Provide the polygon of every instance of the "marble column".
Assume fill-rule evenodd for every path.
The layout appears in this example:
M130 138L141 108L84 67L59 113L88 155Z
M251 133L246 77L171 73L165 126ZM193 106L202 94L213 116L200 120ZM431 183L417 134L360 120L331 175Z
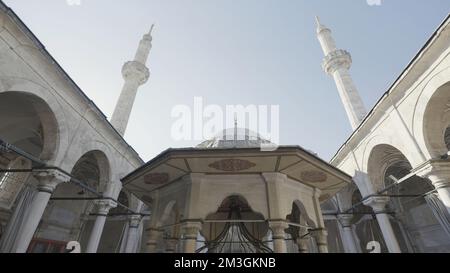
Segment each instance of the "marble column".
M328 240L327 242L328 237L328 233L326 229L324 228L318 228L320 229L313 230L310 232L312 237L315 239L318 249L319 253L328 253Z
M364 201L364 204L371 207L376 215L377 220L383 235L385 242L390 253L401 253L401 250L398 241L396 237L387 213L386 212L386 207L389 202L389 197L378 196L376 197L371 197Z
M341 225L342 229L342 240L347 254L348 253L358 253L358 249L356 241L354 237L352 226L351 221L352 223L353 216L351 215L338 215L338 220Z
M27 250L46 208L51 196L56 188L60 183L69 182L71 177L57 170L38 170L33 172L34 177L38 180L37 194L34 197L31 204L25 214L24 219L17 236L17 240L14 245L12 252L19 253L25 253Z
M269 221L269 226L272 231L272 235L274 250L275 253L287 253L286 239L286 235L285 230L290 227L289 226L286 222L280 221Z
M156 253L157 248L158 240L161 236L162 235L162 231L155 228L149 228L146 230L148 233L148 238L146 243L145 252L148 253Z
M201 229L202 227L202 223L200 222L191 222L189 221L182 224L182 231L184 242L183 249L184 249L183 253L194 253L196 252L197 244L197 239L198 233Z
M133 253L137 252L137 248L139 237L138 231L142 220L142 217L139 215L132 215L129 220L128 233L127 240L125 248L125 253Z
M175 238L169 238L165 240L166 243L166 247L165 252L168 253L176 253L177 249L176 250L179 240Z
M100 242L101 237L109 210L116 207L117 205L116 201L106 199L96 201L97 216L93 227L90 236L86 250L86 253L96 253Z
M429 161L424 164L415 170L414 171L420 176L429 179L437 191L439 197L442 202L446 207L448 212L450 213L450 163L443 161Z

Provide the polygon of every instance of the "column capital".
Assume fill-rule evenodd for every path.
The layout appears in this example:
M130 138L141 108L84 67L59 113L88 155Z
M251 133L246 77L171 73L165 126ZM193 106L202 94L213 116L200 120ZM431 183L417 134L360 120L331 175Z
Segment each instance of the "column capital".
M109 214L110 209L117 207L117 202L113 200L109 199L102 199L100 200L95 200L94 203L96 205L97 213L98 214L102 216L107 216L108 212Z
M441 160L430 160L421 165L413 170L411 171L419 176L430 180L436 189L450 187L450 161L446 160L445 161Z
M390 200L390 198L386 196L373 196L363 201L364 205L369 206L373 209L375 213L379 213L384 212L386 207Z
M337 219L342 226L342 227L347 228L352 226L353 215L346 214L342 214L337 216Z
M131 215L129 218L129 227L132 228L138 228L143 218L141 215Z
M274 239L285 239L285 230L289 228L289 224L284 221L269 221L269 226L272 231L272 235Z
M202 229L202 222L200 221L184 221L181 225L182 232L184 236L185 239L197 239L198 232Z
M60 183L66 183L70 181L71 177L68 175L58 170L54 169L36 169L38 170L33 170L33 175L38 181L38 191L43 192L47 192L51 194L53 193L53 192Z
M315 238L316 241L319 246L323 246L321 245L327 246L328 244L327 237L328 239L328 231L324 228L319 228L310 231L311 236Z

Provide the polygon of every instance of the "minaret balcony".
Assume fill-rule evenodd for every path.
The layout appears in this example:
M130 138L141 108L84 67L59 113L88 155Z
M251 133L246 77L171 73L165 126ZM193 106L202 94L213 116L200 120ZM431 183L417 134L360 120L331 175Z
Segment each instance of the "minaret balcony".
M122 74L124 78L126 81L131 80L137 81L140 85L141 85L147 82L150 76L150 72L148 68L146 66L139 62L135 61L130 61L126 63L125 63L122 69Z
M341 68L350 69L352 63L352 59L350 53L345 50L338 49L328 54L324 59L322 65L323 69L326 73L331 74L335 72L337 70Z

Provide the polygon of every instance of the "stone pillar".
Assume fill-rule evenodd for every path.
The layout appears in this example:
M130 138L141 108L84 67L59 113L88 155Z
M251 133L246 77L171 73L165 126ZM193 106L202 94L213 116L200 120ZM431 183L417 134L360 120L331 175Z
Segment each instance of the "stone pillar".
M290 227L289 226L286 222L282 221L271 221L270 223L269 221L269 226L272 231L273 244L275 253L287 253L286 238L285 230Z
M439 196L442 202L446 207L448 212L450 213L450 163L443 161L429 161L415 170L414 171L420 176L429 179L433 185L436 189Z
M198 231L199 232L200 231L202 227L202 223L197 221L197 222L193 221L191 222L189 221L182 224L182 231L184 242L184 253L194 253L196 252Z
M129 223L127 240L125 248L125 253L133 253L137 252L137 248L138 242L139 237L138 230L140 226L142 218L140 215L132 215L129 220Z
M165 240L166 244L166 253L176 253L177 247L179 240L175 238L168 238Z
M298 238L296 242L297 244L299 253L308 253L309 251L309 246L308 248L309 241L309 237L305 237L307 238Z
M86 250L86 253L96 253L98 248L103 230L109 210L116 207L117 203L115 201L106 199L96 201L97 211L97 216L93 227L90 236Z
M352 221L353 217L352 215L338 215L338 220L342 227L342 238L346 253L358 253L358 249L356 241L353 233L351 221Z
M324 228L320 228L310 231L311 235L315 240L316 241L319 252L320 253L328 253L328 240L327 242L328 237L328 233L326 229Z
M149 228L148 230L147 228L148 234L148 239L146 243L146 253L156 253L158 240L159 239L162 232L159 230L155 228Z
M37 194L35 195L31 204L26 212L25 217L16 238L17 239L11 252L20 253L25 253L27 250L46 208L51 196L56 188L60 183L69 182L71 177L56 170L39 170L33 173L34 177L38 180Z
M377 220L383 235L385 242L390 253L401 253L401 250L393 229L388 215L385 210L387 205L389 202L389 198L380 196L378 197L371 197L364 201L364 204L371 207L376 215Z

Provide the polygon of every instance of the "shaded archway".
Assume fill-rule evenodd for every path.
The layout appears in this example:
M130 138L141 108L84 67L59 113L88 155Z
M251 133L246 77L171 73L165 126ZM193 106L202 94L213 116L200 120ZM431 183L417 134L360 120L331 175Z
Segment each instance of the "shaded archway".
M289 228L286 230L287 238L287 242L286 242L288 253L292 253L301 252L305 253L308 252L317 252L317 247L315 246L315 242L312 236L310 236L310 232L318 226L309 217L305 208L302 202L298 200L293 202L291 212L286 218L289 224Z
M37 96L26 92L2 92L0 95L0 139L10 144L43 161L48 161L54 158L59 145L58 125L54 113L46 102ZM14 209L23 194L19 194L23 191L32 192L34 187L37 183L29 172L8 172L4 173L0 173L0 237L9 220ZM0 149L0 169L8 170L17 169L31 169L32 165L31 161L11 151ZM30 185L30 187L23 187L26 185Z
M436 158L441 156L447 154L450 149L450 134L449 130L450 126L450 82L449 82L437 88L431 96L427 104L423 117L423 123L422 128L426 147L433 158Z
M448 249L449 245L447 236L428 205L424 195L435 189L427 179L416 176L412 176L400 184L395 183L410 174L412 167L409 161L399 150L392 146L385 144L377 146L372 150L368 168L370 180L374 183L380 183L382 189L386 188L390 189L382 194L391 197L387 209L391 216L390 220L402 252L438 252ZM434 243L428 238L441 238L445 240L438 243Z
M92 198L99 198L97 196L79 186L74 183L65 183L59 185L56 189L46 208L40 224L35 234L35 240L44 241L48 244L63 244L69 241L81 241L82 251L86 246L84 238L90 233L89 223L91 218L89 214L93 211L94 205ZM76 163L71 171L71 175L86 186L98 192L102 185L110 180L110 168L109 161L104 153L100 151L90 151L82 156ZM36 250L30 249L31 253Z
M272 252L265 241L269 230L269 227L262 214L253 211L244 197L237 195L233 195L224 200L216 212L207 216L201 232L202 235L205 239L205 245L198 250L198 252L205 251L212 253L255 253Z
M352 202L353 208L351 212L353 215L352 223L354 227L354 232L356 233L355 240L356 238L363 253L371 252L367 248L369 242L375 241L380 243L382 253L387 253L388 251L387 247L377 220L372 208L363 204L362 201L363 197L359 189L355 189L352 196Z

